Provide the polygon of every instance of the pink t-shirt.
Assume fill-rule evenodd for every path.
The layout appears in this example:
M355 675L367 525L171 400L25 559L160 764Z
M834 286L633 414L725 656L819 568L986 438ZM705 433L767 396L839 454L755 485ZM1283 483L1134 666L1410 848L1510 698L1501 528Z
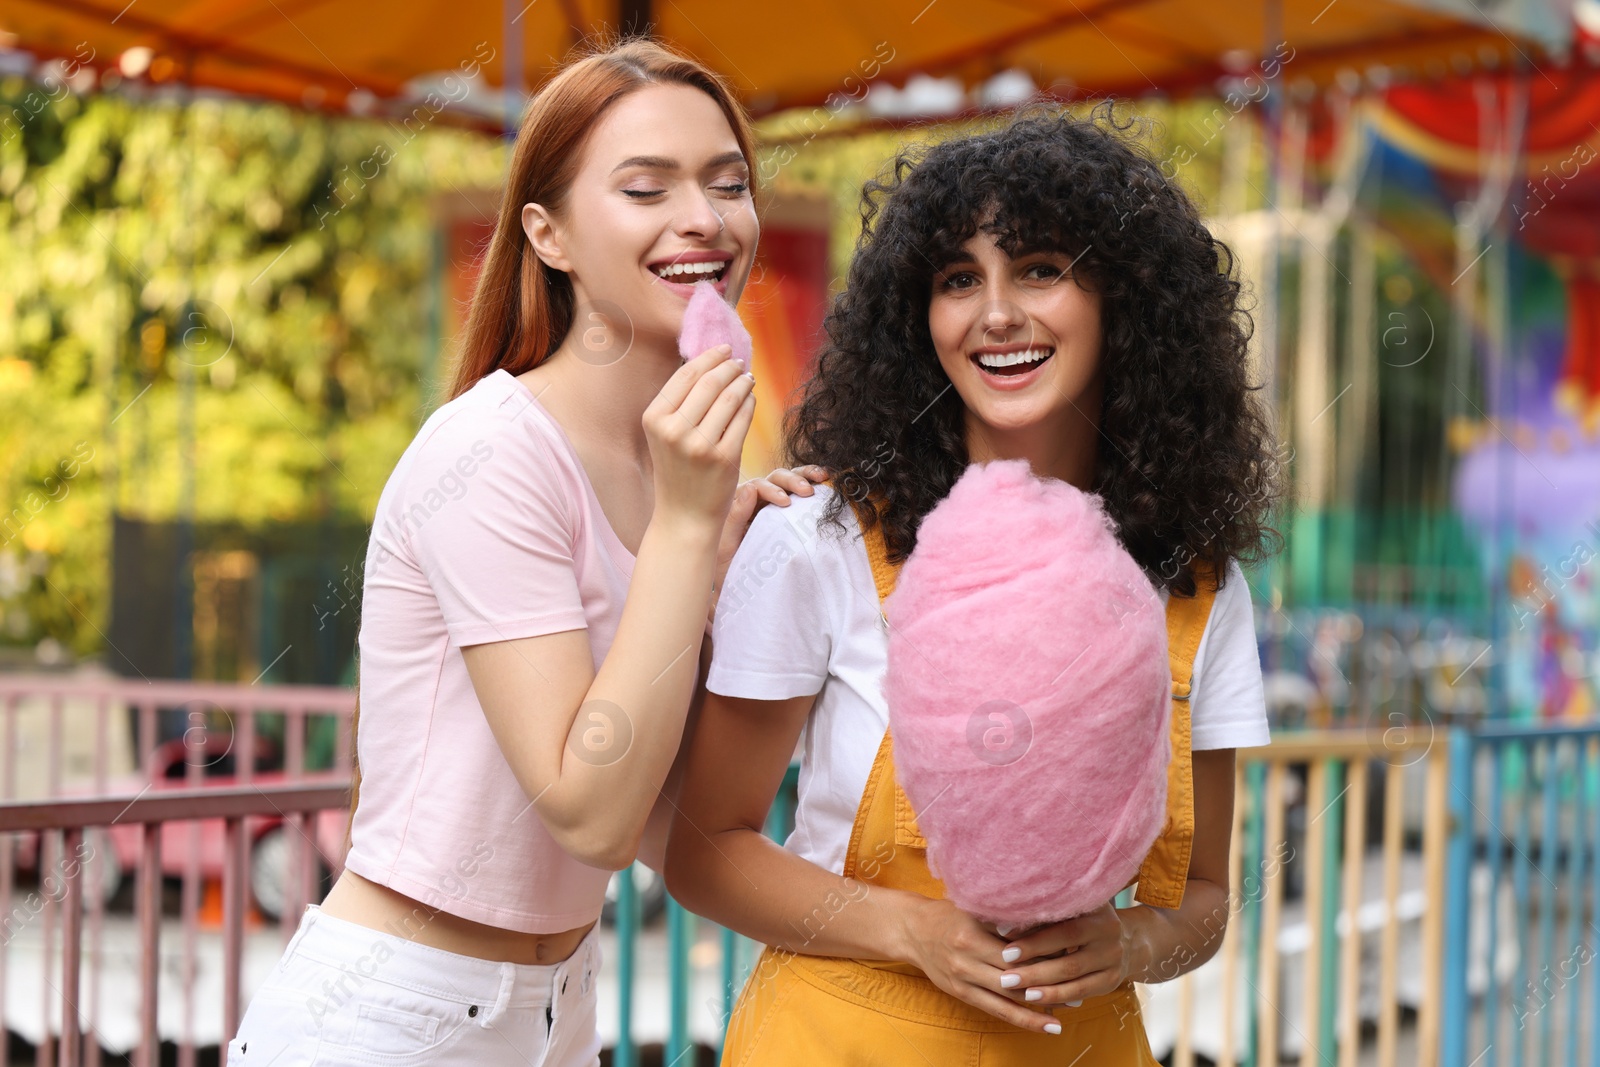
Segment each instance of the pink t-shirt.
M457 916L506 929L535 933L565 931L598 919L609 872L575 861L550 836L498 747L465 668L461 647L586 628L597 671L617 630L634 561L606 520L578 457L560 426L523 384L502 368L432 413L398 462L379 499L366 558L359 643L360 713L357 746L362 778L346 865L359 875Z

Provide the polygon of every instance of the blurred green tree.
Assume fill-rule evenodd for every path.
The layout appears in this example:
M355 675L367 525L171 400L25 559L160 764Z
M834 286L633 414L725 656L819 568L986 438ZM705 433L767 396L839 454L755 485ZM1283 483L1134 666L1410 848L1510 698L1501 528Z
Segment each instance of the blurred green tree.
M0 84L0 248L0 643L33 646L48 637L80 656L102 648L108 610L111 515L168 522L182 517L186 462L192 462L192 514L197 522L228 520L248 527L337 520L369 522L385 478L434 403L438 310L433 287L436 197L452 191L496 186L506 163L503 141L463 131L309 115L278 106L175 95L140 102L114 94L81 95L13 77ZM192 461L183 450L184 378L193 382Z

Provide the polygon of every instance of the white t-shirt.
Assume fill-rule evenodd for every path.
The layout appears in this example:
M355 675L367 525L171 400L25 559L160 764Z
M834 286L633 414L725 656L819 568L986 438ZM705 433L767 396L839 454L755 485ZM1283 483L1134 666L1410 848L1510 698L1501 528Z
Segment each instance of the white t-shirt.
M880 687L887 668L887 640L867 551L852 509L847 504L840 516L845 532L818 522L833 488L819 484L811 497L791 496L789 506L766 506L757 514L731 564L713 621L713 658L706 682L708 690L725 696L772 700L817 694L799 745L801 760L794 831L784 844L788 850L842 875L855 815L889 721ZM1192 749L1197 750L1259 746L1270 741L1249 589L1237 562L1230 561L1229 577L1216 598L1197 653L1191 687Z

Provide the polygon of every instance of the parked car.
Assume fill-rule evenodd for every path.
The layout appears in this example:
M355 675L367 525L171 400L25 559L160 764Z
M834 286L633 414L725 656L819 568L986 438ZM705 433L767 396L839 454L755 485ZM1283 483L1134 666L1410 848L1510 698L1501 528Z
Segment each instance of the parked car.
M138 773L109 780L103 792L78 782L62 791L67 796L85 796L100 793L131 796L167 790L226 788L238 785L233 735L210 731L192 752L181 738L158 745L152 756L149 779ZM297 828L279 815L246 817L244 827L250 846L248 881L251 899L266 918L275 922L282 914ZM160 835L161 869L165 877L180 878L193 862L201 878L221 880L224 865L225 821L219 817L163 822ZM142 843L142 828L134 823L86 828L85 841L91 850L83 866L86 903L96 889L102 902L112 901L124 881L136 871ZM341 809L319 812L312 818L313 858L317 865L317 880L312 899L321 900L339 867L348 812ZM287 782L275 745L268 739L257 737L252 784L265 786ZM14 853L18 870L38 870L38 835L21 835ZM199 767L200 784L191 782L191 766Z

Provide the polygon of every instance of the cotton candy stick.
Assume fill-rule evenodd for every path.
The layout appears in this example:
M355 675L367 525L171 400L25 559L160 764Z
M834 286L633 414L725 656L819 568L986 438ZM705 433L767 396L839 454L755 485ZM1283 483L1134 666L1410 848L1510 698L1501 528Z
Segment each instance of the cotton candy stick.
M687 306L679 339L680 356L687 361L718 345L729 344L732 348L732 356L747 372L751 367L752 341L737 314L715 289L709 280L694 283L693 292Z

